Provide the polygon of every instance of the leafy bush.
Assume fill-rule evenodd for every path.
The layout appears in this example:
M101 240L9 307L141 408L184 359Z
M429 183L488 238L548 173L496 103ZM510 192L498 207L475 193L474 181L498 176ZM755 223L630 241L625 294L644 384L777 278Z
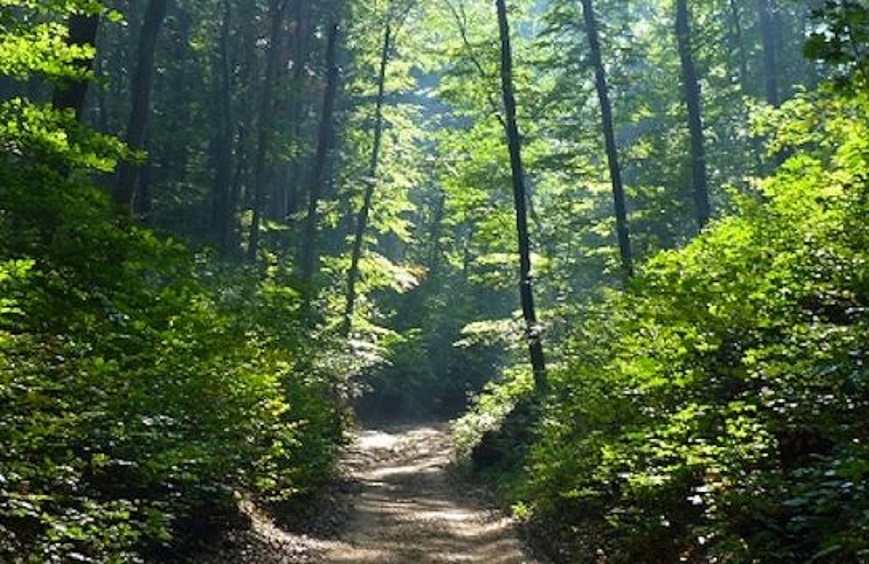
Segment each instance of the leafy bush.
M51 186L35 184L39 176L29 176L26 183L5 182L0 197L6 215L4 244L0 396L3 406L0 429L5 450L0 457L0 528L4 532L0 553L45 561L132 559L169 541L191 518L233 505L232 491L243 487L277 499L311 487L326 477L341 439L342 424L325 379L298 367L289 340L301 340L299 329L271 323L276 310L292 319L294 301L285 294L282 308L268 284L258 285L253 277L231 280L201 273L210 263L196 264L185 248L138 228L116 226L102 196L93 188L68 182ZM48 213L55 218L50 229L38 224Z
M868 107L862 102L798 100L786 105L779 116L783 142L802 147L763 188L759 198L742 197L737 215L721 220L683 250L664 253L652 260L627 292L612 295L577 333L569 348L567 366L553 374L553 392L539 426L542 437L529 456L526 497L539 516L557 516L565 536L597 535L597 540L575 559L625 562L726 561L731 562L860 561L869 556L867 425L869 410L869 381L866 366L869 240L865 223L869 190L865 172L869 163Z
M331 391L330 379L298 352L317 346L300 328L297 297L291 289L255 271L234 273L205 256L196 256L177 242L159 236L115 212L104 192L92 185L92 176L110 172L126 152L117 140L91 132L66 113L22 99L0 101L0 326L0 558L4 562L136 562L151 556L163 559L165 547L197 537L201 527L235 508L234 493L243 489L271 499L282 499L317 485L328 477L342 439L343 420ZM54 80L66 76L69 64L87 53L64 53L61 26L41 25L52 10L99 9L98 2L28 5L39 13L21 21L38 23L58 49L35 50L14 69L16 79L36 72ZM10 27L0 31L2 50L20 54L27 30Z

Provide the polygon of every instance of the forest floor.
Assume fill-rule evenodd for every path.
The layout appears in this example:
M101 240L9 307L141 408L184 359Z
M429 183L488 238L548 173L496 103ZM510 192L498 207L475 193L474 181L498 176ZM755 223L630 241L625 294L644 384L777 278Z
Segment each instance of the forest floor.
M215 554L196 561L217 564L241 563L286 564L318 562L355 564L484 562L494 564L536 563L521 542L513 522L494 509L484 494L450 470L452 447L448 429L442 424L394 426L382 430L364 429L357 432L343 460L345 479L328 498L325 516L321 510L319 530L306 535L293 534L281 529L268 517L251 506L244 508L251 520L250 528L232 533Z

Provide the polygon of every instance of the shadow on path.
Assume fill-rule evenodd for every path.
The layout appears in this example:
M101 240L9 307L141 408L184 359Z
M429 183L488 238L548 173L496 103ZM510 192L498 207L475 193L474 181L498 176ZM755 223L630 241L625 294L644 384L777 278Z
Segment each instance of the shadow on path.
M345 460L348 471L360 486L354 500L354 507L344 531L336 541L325 541L320 561L334 563L433 563L474 562L498 564L533 563L518 539L511 521L486 508L469 490L465 492L449 478L446 468L450 461L451 447L448 430L440 424L391 429L387 431L371 430L360 431Z

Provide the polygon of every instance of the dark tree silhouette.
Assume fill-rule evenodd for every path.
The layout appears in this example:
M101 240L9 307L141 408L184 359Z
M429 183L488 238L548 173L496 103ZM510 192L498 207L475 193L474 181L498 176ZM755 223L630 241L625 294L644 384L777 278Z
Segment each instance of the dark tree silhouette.
M633 261L628 224L625 193L624 189L615 136L612 106L609 94L606 71L603 63L596 16L593 5L592 0L581 0L590 52L591 60L595 73L595 82L601 110L602 125L609 169L611 178L616 219L616 228L624 278L628 279L633 276Z
M701 231L710 219L711 212L708 193L708 186L701 104L701 92L693 56L691 40L691 29L687 4L687 0L676 0L676 32L678 43L678 48L681 65L684 94L688 117L688 124L690 135L692 170L692 180L698 226Z
M156 46L160 28L166 15L169 0L149 0L139 40L137 65L132 80L132 103L125 140L131 149L140 150L144 148L147 127L150 110L154 71L154 62ZM120 167L118 180L115 190L115 202L132 212L136 209L137 187L139 180L139 168L135 163L123 162Z
M521 153L521 140L517 123L517 112L513 81L513 63L509 24L505 0L497 0L496 4L499 24L501 51L501 81L507 140L510 157L520 263L520 297L526 328L530 356L536 389L540 392L547 390L547 383L545 361L541 338L541 332L536 315L533 291L533 279L531 270L530 243L527 215L527 191Z
M52 104L58 110L72 109L75 113L76 119L81 120L84 109L88 83L84 80L59 85L55 90L53 95ZM69 29L68 44L76 46L95 46L100 18L95 14L74 14L69 17L68 23ZM94 60L90 58L78 61L78 67L85 72L91 70Z
M323 105L320 118L317 147L311 171L307 214L305 223L303 243L300 249L300 267L302 290L305 296L305 309L309 309L316 292L314 280L318 259L317 244L317 233L319 220L318 207L327 183L326 167L333 134L333 116L338 88L339 72L337 61L338 36L340 29L338 23L332 23L330 30L326 53L327 79L323 99Z

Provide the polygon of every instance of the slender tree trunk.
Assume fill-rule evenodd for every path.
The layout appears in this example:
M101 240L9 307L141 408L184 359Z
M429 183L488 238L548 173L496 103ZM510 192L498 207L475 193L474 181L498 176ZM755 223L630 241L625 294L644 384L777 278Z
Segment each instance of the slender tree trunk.
M327 78L319 127L317 148L312 167L308 195L308 203L303 242L300 252L300 269L305 308L308 312L316 294L314 279L318 259L317 244L317 231L319 222L318 205L325 190L326 180L326 168L333 132L333 117L338 85L339 71L337 63L337 48L339 27L336 23L331 26L327 46L326 56Z
M765 96L768 103L773 106L778 106L780 102L778 72L777 25L774 0L758 0L758 8L763 49Z
M57 86L53 94L52 106L60 110L73 109L77 120L81 121L84 109L88 83L85 79L80 81L70 82ZM88 46L95 47L99 22L99 16L95 14L74 14L69 17L68 25L69 29L68 44L72 46ZM89 71L93 65L93 58L76 62L79 69L85 72Z
M766 102L775 107L779 106L781 102L780 81L779 76L781 59L779 50L780 34L779 20L776 7L775 0L758 0L758 8L763 49L763 59L765 94ZM772 156L771 168L776 168L782 165L791 153L787 148Z
M439 276L441 248L441 234L443 230L443 222L446 211L446 194L441 192L438 197L437 202L435 206L429 238L430 242L429 254L427 263L428 275L429 280L434 280Z
M252 154L256 152L255 139L257 114L256 97L257 84L260 76L257 42L258 33L256 18L243 18L240 32L240 41L245 51L231 63L231 68L238 67L238 89L236 95L238 101L233 121L235 125L235 168L233 175L230 205L231 209L238 211L244 204L251 203ZM234 215L232 219L231 241L230 248L234 254L242 250L242 238L241 227L238 216Z
M739 80L741 92L746 96L751 95L752 89L750 85L748 58L746 53L744 32L741 20L740 12L737 0L729 0L730 16L732 40L736 48L739 70L740 75ZM762 156L763 152L761 140L755 136L751 136L751 158L753 159L756 170L762 169ZM744 118L747 125L750 119L748 108L744 108Z
M603 64L596 17L592 0L581 0L592 62L595 70L596 87L601 109L602 125L609 168L611 179L616 219L616 229L624 278L627 280L633 276L633 262L627 216L626 200L619 161L614 129L614 122L605 69Z
M236 137L235 168L233 172L230 194L230 209L237 211L243 199L245 180L249 173L249 155L248 148L249 128L243 123L238 126ZM242 246L240 225L234 212L230 219L231 225L228 231L230 255L241 251Z
M149 158L146 162L142 164L139 174L138 189L134 210L137 217L144 218L148 218L152 211L152 192L154 172L154 160ZM145 150L150 156L153 148L149 140L146 140Z
M96 110L97 108L97 126L99 131L103 133L110 133L109 116L109 106L107 89L103 86L97 88ZM96 67L95 71L97 77L102 77L105 73L105 61L98 57L96 61Z
M361 259L364 241L364 237L368 222L377 180L377 175L380 159L384 119L383 110L385 91L385 84L392 39L392 31L391 22L386 23L381 52L378 79L378 88L375 109L374 139L369 163L362 207L359 212L354 233L351 255L351 263L347 276L347 285L345 297L345 309L343 323L343 331L345 335L350 333L356 302L356 284L359 273L359 264Z
M248 243L248 249L247 256L250 261L255 261L258 254L261 226L261 218L264 211L266 185L266 162L269 149L271 133L270 120L274 108L273 99L274 88L277 76L280 53L279 45L285 10L287 4L286 0L272 0L270 4L271 26L266 68L257 129L258 134L256 154L254 166L254 191L253 214Z
M676 0L676 32L681 65L684 94L687 111L691 143L692 177L698 227L701 231L709 221L711 213L708 192L708 186L704 140L701 109L701 93L694 63L691 41L691 30L687 5L687 0Z
M505 113L506 135L510 156L520 264L520 296L529 347L530 357L536 389L540 392L545 392L547 388L545 361L541 339L541 331L536 316L533 295L533 282L531 270L531 257L528 227L526 198L527 192L521 154L521 140L517 123L517 114L513 80L513 67L510 31L505 0L496 0L497 13L499 25L501 49L501 72L502 93Z
M307 6L306 1L300 0L296 2L296 8L294 18L296 22L296 32L293 47L293 73L289 117L292 141L301 147L302 142L305 102L304 90L307 60L309 48L309 36ZM302 155L300 150L296 150L291 161L287 180L284 219L291 217L299 210L299 203L302 197L301 190Z
M213 190L212 229L216 234L216 242L222 254L226 255L230 252L232 241L233 220L235 213L232 197L232 109L231 95L232 80L229 56L229 45L232 8L229 0L224 0L220 35L216 60L215 84L216 128L214 143L214 156L215 174Z
M191 101L195 99L196 94L191 87L197 80L203 80L197 71L192 77L189 71L176 65L168 64L160 75L156 76L153 89L154 95L159 97L166 109L161 126L162 131L179 132L184 131L192 125L188 117L193 107ZM196 151L191 143L179 136L171 135L163 138L161 143L151 146L148 151L149 158L148 162L152 169L155 187L171 180L179 185L198 184L197 180L188 181L191 171L190 161ZM195 17L186 3L182 1L175 4L175 8L172 19L173 35L179 38L189 38L194 36ZM196 61L198 57L192 49L189 41L182 39L167 42L167 48L162 55L172 61ZM135 199L134 213L138 216L147 218L149 214L148 210L153 206L153 193L142 189Z
M169 0L149 0L142 29L140 34L137 66L132 81L132 105L127 128L126 141L129 147L134 150L141 150L145 144L145 138L151 103L151 98L154 74L154 61L157 40L160 28L165 18ZM120 167L119 176L114 195L116 203L131 212L134 208L138 182L139 166L128 162L123 162Z
M740 84L742 92L747 95L751 93L751 89L749 86L749 81L748 58L746 54L744 34L739 8L737 0L729 0L731 31L736 49L740 75Z

